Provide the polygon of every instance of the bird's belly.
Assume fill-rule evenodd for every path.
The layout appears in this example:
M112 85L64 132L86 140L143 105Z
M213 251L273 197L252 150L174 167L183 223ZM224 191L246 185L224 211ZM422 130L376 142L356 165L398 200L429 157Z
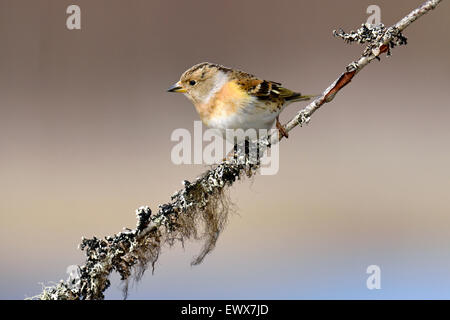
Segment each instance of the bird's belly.
M205 124L211 128L217 129L223 132L229 129L241 129L245 130L252 129L264 129L269 130L273 125L276 118L283 108L284 101L264 100L258 97L250 95L239 87L235 82L231 81L224 85L222 89L215 95L214 99L210 99L201 104L195 104L196 108L201 118Z
M226 129L240 129L244 130L253 129L258 130L262 129L269 130L271 129L277 116L280 113L269 110L262 111L256 112L250 112L247 110L241 110L229 115L218 117L212 117L204 122L211 128L217 129L223 133L225 133Z

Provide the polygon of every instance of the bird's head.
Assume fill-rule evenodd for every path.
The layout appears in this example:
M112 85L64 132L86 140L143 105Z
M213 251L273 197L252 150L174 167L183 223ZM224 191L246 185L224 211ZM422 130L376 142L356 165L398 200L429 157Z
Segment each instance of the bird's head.
M167 92L178 92L183 93L195 104L207 103L210 98L228 81L228 72L232 70L216 64L206 62L195 65L183 73L179 81L169 88Z

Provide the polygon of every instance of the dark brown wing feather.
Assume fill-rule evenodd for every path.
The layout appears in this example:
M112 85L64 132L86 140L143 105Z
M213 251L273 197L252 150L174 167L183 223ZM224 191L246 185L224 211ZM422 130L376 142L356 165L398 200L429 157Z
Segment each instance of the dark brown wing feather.
M235 71L234 75L238 84L242 89L246 90L249 94L257 97L263 100L270 99L277 99L281 98L287 101L295 99L301 97L300 93L292 91L281 86L281 84L273 81L261 80L257 78L252 75L239 71Z

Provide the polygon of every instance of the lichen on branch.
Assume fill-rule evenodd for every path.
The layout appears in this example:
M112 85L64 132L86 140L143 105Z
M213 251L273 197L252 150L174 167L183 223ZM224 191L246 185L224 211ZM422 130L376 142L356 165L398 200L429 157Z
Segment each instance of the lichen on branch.
M230 203L226 193L226 188L245 176L250 177L257 173L259 166L259 160L248 158L244 150L237 150L235 155L208 170L192 182L183 181L184 187L173 195L170 202L159 206L157 213L153 214L148 206L136 209L137 223L136 229L126 229L121 232L103 239L83 239L79 247L86 253L86 262L72 273L66 281L62 280L54 286L44 287L42 293L32 298L45 299L103 299L105 290L110 286L109 276L114 271L118 272L125 283L124 290L126 296L129 280L139 280L151 265L152 271L164 245L171 246L178 242L184 243L188 239L204 240L204 244L200 253L191 263L195 265L201 263L205 256L213 250L220 234L223 230L228 219ZM358 72L384 52L390 53L390 49L396 46L406 44L407 40L402 34L403 30L418 18L436 7L442 0L429 0L410 13L390 28L383 25L373 26L363 25L358 31L347 33L341 30L333 33L348 42L367 43L367 47L359 59L350 63L342 74L313 101L294 116L285 126L286 132L308 123L313 113L323 105L332 101L336 94L349 83ZM255 144L251 144L250 148L256 148L262 152L273 144L279 142L277 134L267 139L261 139Z
M348 43L356 42L362 44L368 43L369 44L363 53L364 56L370 55L375 48L381 48L381 53L387 51L387 56L391 55L390 49L394 48L394 47L407 44L407 38L394 26L387 29L384 24L373 25L365 23L356 31L351 31L350 33L346 33L343 29L333 30L333 35L341 38ZM383 44L383 40L387 33L389 33L389 40L387 44Z

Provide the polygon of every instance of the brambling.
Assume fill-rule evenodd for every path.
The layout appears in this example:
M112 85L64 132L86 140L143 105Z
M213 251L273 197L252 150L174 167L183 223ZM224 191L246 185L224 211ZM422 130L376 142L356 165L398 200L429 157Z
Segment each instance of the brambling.
M315 96L302 94L282 87L280 83L258 79L254 76L245 72L229 68L216 64L205 62L196 65L184 72L178 82L168 89L168 92L182 92L194 105L203 123L211 128L217 129L224 134L227 129L264 129L269 130L275 122L281 136L289 137L287 133L279 121L279 115L286 106L293 102L308 100Z

